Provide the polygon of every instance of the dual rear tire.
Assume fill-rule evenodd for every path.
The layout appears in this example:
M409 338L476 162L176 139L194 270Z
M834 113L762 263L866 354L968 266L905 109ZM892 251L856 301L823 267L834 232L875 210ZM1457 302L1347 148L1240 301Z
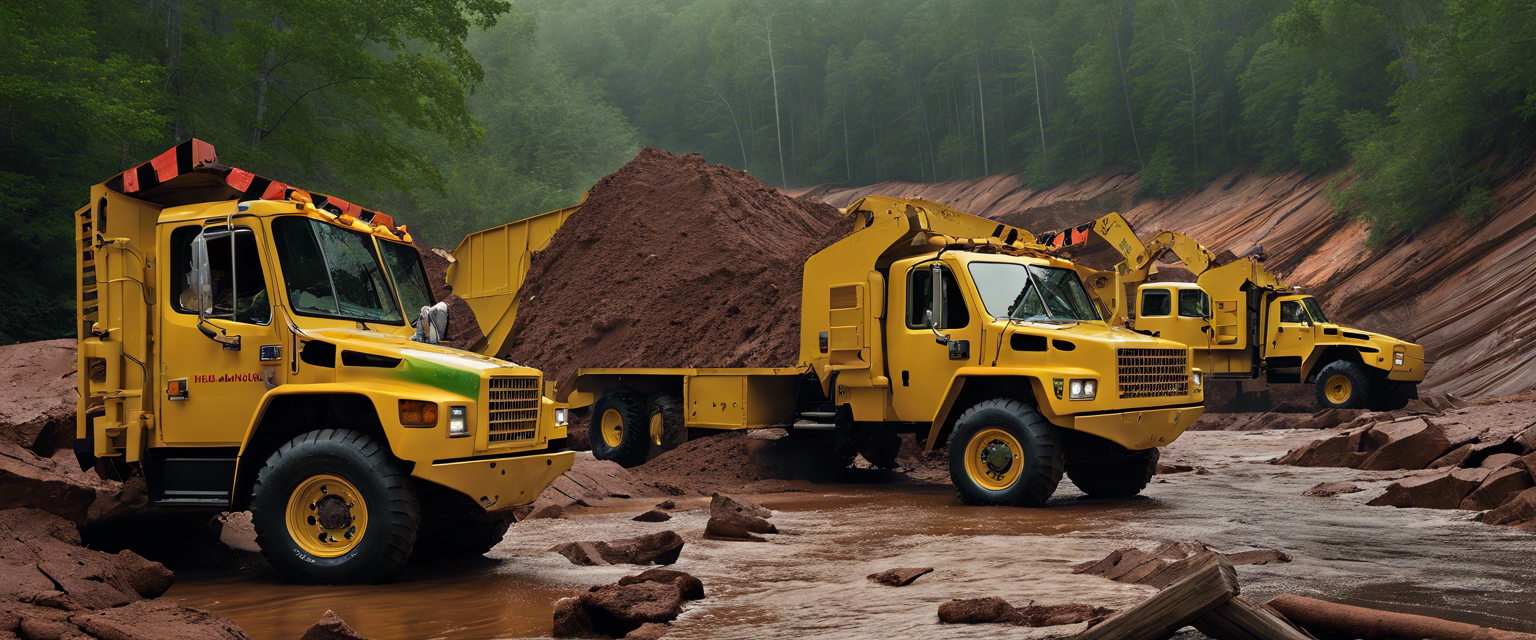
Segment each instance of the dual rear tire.
M684 423L682 401L678 396L668 393L645 394L631 389L616 389L604 393L593 406L589 429L590 445L595 458L617 462L626 467L636 466L661 453L675 448L688 440L688 432Z

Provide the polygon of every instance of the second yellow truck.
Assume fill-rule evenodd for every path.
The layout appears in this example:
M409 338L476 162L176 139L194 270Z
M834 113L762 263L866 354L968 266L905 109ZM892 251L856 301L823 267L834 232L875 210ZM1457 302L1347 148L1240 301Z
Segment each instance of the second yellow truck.
M555 397L573 407L591 407L590 440L597 457L634 465L686 438L688 430L729 430L784 426L793 438L816 442L841 463L859 453L876 465L892 466L901 433L916 433L928 449L947 442L952 480L967 503L1036 506L1048 501L1064 474L1090 496L1117 497L1140 493L1155 471L1159 448L1175 440L1203 412L1203 378L1186 345L1111 325L1108 307L1095 300L1080 278L1086 271L1037 244L1028 232L921 200L868 197L847 208L857 230L812 257L805 263L799 363L794 367L750 369L593 368L581 370L572 389L558 389ZM497 356L515 315L517 295L532 251L539 250L575 207L473 234L457 247L447 280L475 310L488 341L482 352Z

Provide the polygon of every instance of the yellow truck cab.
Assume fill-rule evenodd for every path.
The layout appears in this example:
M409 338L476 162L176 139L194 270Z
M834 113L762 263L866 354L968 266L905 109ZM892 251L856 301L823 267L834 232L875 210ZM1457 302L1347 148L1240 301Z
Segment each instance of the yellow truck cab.
M1094 290L1109 301L1111 322L1192 346L1196 365L1212 380L1264 379L1269 383L1313 383L1317 402L1322 408L1398 409L1417 396L1417 385L1425 378L1426 364L1423 346L1392 337L1330 323L1317 299L1283 283L1262 264L1263 254L1219 258L1195 240L1178 232L1162 231L1144 244L1121 215L1113 212L1089 224L1041 237L1043 242L1059 248L1082 245L1097 237L1125 257L1112 271L1093 273ZM1155 260L1172 253L1197 279L1196 283L1145 282L1155 271ZM1137 284L1132 303L1126 304L1124 288Z
M437 303L407 231L386 215L218 164L211 145L193 140L91 189L91 204L76 212L80 390L76 450L81 465L115 479L143 476L153 506L164 510L251 511L262 552L274 567L291 580L330 583L379 581L394 576L414 550L429 547L452 553L483 554L507 532L512 508L530 503L573 463L538 370L412 338L428 330L417 317Z
M894 467L900 433L916 433L930 449L947 441L952 479L964 500L972 504L1041 505L1053 494L1064 473L1082 490L1093 496L1130 496L1142 491L1154 472L1159 447L1171 443L1203 412L1203 387L1188 346L1108 324L1107 308L1084 288L1078 267L1034 243L1028 232L921 200L867 197L847 208L855 231L809 258L804 265L798 364L780 368L591 368L579 370L572 388L557 389L556 399L573 408L590 408L590 436L595 457L634 466L696 434L777 426L840 466L860 455L877 466ZM513 321L524 266L575 207L472 234L456 250L448 278L455 291L476 307L477 318L493 346Z

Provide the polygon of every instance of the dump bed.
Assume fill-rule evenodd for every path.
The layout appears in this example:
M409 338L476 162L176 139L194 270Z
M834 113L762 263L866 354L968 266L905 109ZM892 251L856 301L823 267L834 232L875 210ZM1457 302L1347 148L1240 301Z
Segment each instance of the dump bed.
M474 349L482 354L497 357L505 357L516 313L519 293L529 268L532 253L544 249L564 222L580 208L579 204L473 233L465 237L451 253L453 260L447 271L446 279L453 292L469 304L485 338L485 343Z

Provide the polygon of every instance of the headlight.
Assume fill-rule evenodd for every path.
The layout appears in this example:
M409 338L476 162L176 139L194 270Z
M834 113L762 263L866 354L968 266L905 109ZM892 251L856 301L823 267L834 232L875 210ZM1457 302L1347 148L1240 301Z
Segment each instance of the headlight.
M1199 386L1202 384L1202 373L1199 371L1195 371L1192 373L1192 377L1194 385Z
M465 406L450 406L449 411L448 432L450 437L460 437L469 435L467 428L467 419L466 421L467 410Z
M554 414L555 418L555 424L558 426L563 426L568 425L568 415L566 409L561 408L555 410Z
M1405 361L1405 354L1402 352L1394 352L1394 366L1403 366Z
M1096 380L1088 379L1071 379L1069 385L1070 394L1069 397L1072 400L1092 400L1096 395Z

